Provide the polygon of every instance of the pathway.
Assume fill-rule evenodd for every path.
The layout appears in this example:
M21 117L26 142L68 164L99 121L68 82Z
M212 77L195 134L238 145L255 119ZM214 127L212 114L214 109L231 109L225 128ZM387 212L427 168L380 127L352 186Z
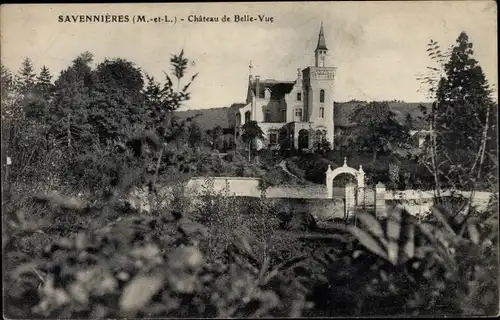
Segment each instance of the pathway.
M283 170L285 172L292 177L299 180L303 180L302 179L298 177L289 171L286 164L288 163L284 160L282 160L279 164L279 165Z

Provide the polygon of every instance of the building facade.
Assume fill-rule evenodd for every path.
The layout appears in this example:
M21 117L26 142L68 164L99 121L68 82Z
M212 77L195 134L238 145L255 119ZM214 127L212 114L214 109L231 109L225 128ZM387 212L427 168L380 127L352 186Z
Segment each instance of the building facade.
M286 146L301 149L312 149L317 142L327 142L332 144L334 136L334 84L336 67L330 66L328 59L328 50L324 36L323 25L320 26L317 45L314 51L315 61L314 66L309 66L303 69L297 69L297 76L295 80L287 81L280 81L269 79L261 79L259 75L252 76L252 66L250 66L246 104L237 110L235 115L237 136L241 131L241 126L250 121L256 121L264 133L266 138L261 143L261 147L269 147Z
M357 124L351 122L350 115L357 105L369 102L363 101L335 102L335 87L336 69L329 61L323 26L321 25L315 50L310 54L314 54L315 65L297 69L296 78L292 80L279 81L272 79L263 79L258 75L253 75L251 64L249 73L246 100L242 103L235 103L228 107L203 109L183 111L176 111L176 115L183 120L200 114L196 120L205 131L209 131L219 127L236 142L243 131L242 126L250 121L255 121L264 133L265 139L257 140L258 148L306 149L310 150L317 146L317 142L328 143L335 151L350 147L348 139L350 130ZM422 120L423 115L421 107L430 108L430 103L411 103L393 100L387 102L390 110L395 114L396 118L400 123L404 123L406 116L411 115L414 120L414 128L410 133L413 137L415 146L421 147L429 134L429 124Z

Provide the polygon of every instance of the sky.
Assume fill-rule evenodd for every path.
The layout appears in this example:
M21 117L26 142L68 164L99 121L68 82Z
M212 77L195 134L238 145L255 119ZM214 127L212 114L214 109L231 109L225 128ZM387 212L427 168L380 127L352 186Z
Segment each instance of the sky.
M123 58L132 61L144 71L163 81L165 71L170 72L169 58L183 49L190 62L188 74L200 73L191 87L192 98L184 107L191 109L228 106L233 103L245 101L250 61L252 61L254 75L260 75L261 79L295 80L298 68L314 65L314 52L321 22L323 22L326 44L329 49L328 65L338 67L334 87L335 101L360 100L403 100L409 102L426 102L425 92L419 91L420 83L416 76L432 64L426 51L430 39L436 40L445 48L453 44L461 31L465 31L474 45L475 57L482 67L490 84L497 86L497 9L495 1L396 1L350 2L319 2L144 4L9 4L0 6L1 62L16 73L25 57L31 58L36 69L47 66L55 76L71 64L72 60L85 51L92 52L97 63L107 58ZM60 15L82 15L129 15L129 22L93 23L58 22ZM148 19L167 16L169 20L177 17L177 23L135 23L131 21L134 15L145 15ZM261 15L273 18L271 22L234 22L234 15L257 17ZM219 23L193 23L188 21L189 15L219 17ZM220 21L224 15L231 18L230 22Z

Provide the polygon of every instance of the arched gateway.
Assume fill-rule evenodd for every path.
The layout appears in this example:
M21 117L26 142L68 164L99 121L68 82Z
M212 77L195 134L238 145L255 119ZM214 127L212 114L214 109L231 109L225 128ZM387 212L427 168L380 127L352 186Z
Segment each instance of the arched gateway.
M363 196L363 192L365 185L365 176L361 164L359 170L357 170L351 167L347 166L347 161L345 157L343 166L332 170L329 165L326 174L326 182L328 198L333 198L333 182L334 178L340 174L345 173L349 174L355 177L357 181L358 199Z

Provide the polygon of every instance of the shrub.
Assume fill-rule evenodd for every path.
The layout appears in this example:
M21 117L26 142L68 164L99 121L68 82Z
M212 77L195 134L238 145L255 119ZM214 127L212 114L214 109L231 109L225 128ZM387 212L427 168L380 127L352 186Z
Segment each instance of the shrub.
M490 315L498 312L498 287L496 283L498 276L498 257L491 239L498 239L498 229L481 233L480 222L458 220L442 208L436 207L433 212L443 226L434 225L428 222L421 223L404 211L394 211L386 221L379 222L373 215L362 212L356 213L361 225L348 228L355 240L346 242L344 238L331 236L331 241L337 244L330 253L325 253L319 260L326 268L324 285L318 285L315 290L318 298L329 297L324 300L317 300L316 305L337 315L347 313L378 315L426 315L437 312L441 314L452 315L472 314L479 315Z
M317 154L304 154L298 157L290 159L289 163L294 163L299 170L298 170L292 166L288 167L290 171L300 177L305 177L303 178L313 183L324 184L326 177L326 172L329 164L334 170L337 166L331 161ZM301 171L304 173L301 175ZM295 170L297 174L293 171Z
M209 263L197 244L202 243L207 236L206 227L185 217L179 211L157 217L149 217L133 215L116 217L94 224L89 222L81 228L58 237L50 224L40 224L26 219L20 214L10 219L10 237L3 237L8 261L18 255L18 265L9 264L5 283L8 293L6 299L6 314L10 317L93 317L216 317L299 316L306 306L305 293L296 280L284 276L282 270L294 265L294 262L282 264L271 263L270 258L251 259L253 249L247 249L251 234L247 237L238 231L238 237L228 237L227 245L221 252L221 257L226 257L225 261ZM17 251L20 241L37 234L46 235L51 238L43 250L26 255ZM50 197L49 204L80 220L83 212L89 212L90 207L77 205L68 199L56 200ZM263 225L254 224L252 229L258 231ZM102 215L107 209L95 209Z

